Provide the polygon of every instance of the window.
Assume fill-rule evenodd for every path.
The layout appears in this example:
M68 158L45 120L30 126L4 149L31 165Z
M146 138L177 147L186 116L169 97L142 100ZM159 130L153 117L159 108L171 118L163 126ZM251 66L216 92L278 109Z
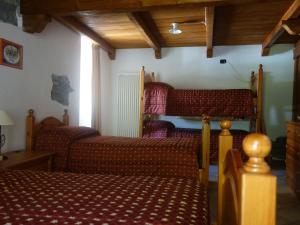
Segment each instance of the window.
M91 127L92 99L92 42L89 38L85 36L81 36L81 52L80 73L80 94L79 115L79 124L80 126L84 126Z

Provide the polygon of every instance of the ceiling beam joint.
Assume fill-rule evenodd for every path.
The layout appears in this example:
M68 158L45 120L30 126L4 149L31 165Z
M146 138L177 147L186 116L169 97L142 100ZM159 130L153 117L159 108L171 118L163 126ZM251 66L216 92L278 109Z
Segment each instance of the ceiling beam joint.
M157 59L161 59L161 47L159 42L154 35L152 30L151 29L146 23L143 19L141 15L141 12L130 12L132 13L127 13L128 17L130 20L140 32L150 47L154 49L155 53L155 58Z
M51 17L47 15L41 14L37 15L23 15L22 18L22 28L24 32L31 33L41 33L45 28L50 21L51 23Z
M262 44L262 56L266 56L269 55L269 51L272 46L279 38L284 32L285 30L284 26L284 22L291 19L295 19L300 16L300 0L294 0L293 2L277 24L273 29L267 36L264 40Z
M300 35L300 17L296 19L291 19L284 21L282 21L282 27L291 35Z
M115 59L116 50L108 43L104 40L101 36L91 29L74 17L72 16L61 17L55 16L54 18L60 22L67 27L74 31L84 35L88 37L100 46L103 50L107 52L110 59L113 60Z

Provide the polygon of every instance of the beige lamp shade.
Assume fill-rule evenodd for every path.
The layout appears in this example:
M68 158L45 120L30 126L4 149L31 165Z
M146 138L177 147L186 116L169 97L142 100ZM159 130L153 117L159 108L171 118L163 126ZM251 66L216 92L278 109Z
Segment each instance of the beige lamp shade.
M14 124L13 121L5 111L1 110L0 111L0 126L12 125Z

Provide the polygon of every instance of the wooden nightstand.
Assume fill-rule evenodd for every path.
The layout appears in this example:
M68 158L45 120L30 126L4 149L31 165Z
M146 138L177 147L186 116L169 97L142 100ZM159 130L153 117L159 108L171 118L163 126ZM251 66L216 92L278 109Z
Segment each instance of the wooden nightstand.
M54 154L53 152L46 152L36 151L32 152L22 151L16 151L12 152L9 152L5 154L4 155L8 157L6 160L0 161L0 168L3 169L24 169L37 170L50 171L52 170L52 166Z

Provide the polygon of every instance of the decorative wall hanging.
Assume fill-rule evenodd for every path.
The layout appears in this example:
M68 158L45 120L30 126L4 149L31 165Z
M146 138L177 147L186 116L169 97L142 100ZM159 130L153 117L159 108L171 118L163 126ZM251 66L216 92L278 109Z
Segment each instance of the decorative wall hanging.
M53 84L51 92L51 99L60 103L65 106L68 106L69 104L69 93L73 91L72 87L70 86L70 82L67 76L64 76L52 74L52 80Z
M3 65L19 69L22 69L23 67L23 49L22 45L17 44L7 40L0 38L0 65Z
M18 19L20 16L19 10L20 8L20 1L18 0L0 0L0 21L6 23L12 24L13 25L18 26Z

